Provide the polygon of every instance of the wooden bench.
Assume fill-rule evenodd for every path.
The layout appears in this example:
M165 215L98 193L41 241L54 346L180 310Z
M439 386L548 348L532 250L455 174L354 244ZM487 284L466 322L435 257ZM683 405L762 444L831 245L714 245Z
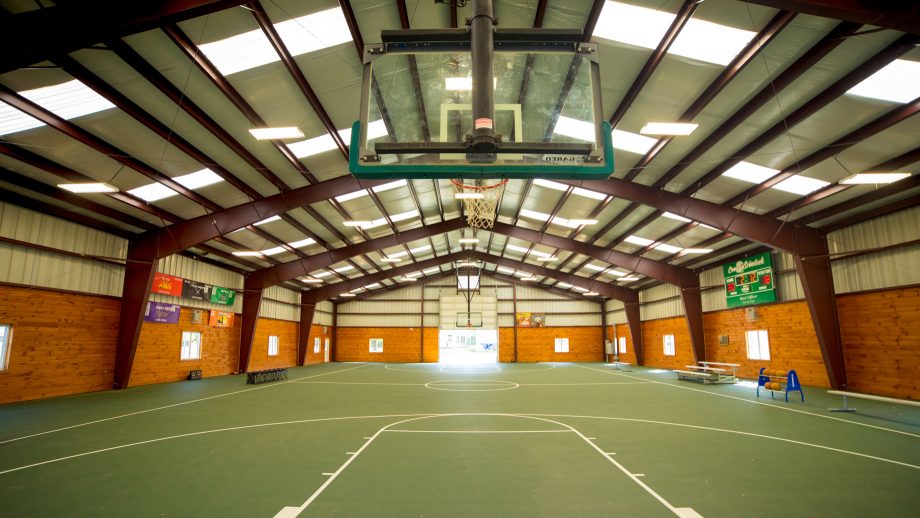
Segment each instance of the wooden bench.
M833 412L854 412L857 410L848 407L848 397L852 397L877 401L895 404L902 404L920 407L920 401L894 398L846 391L832 390L828 390L827 393L831 395L839 395L843 397L843 407L835 409L828 409Z
M685 370L675 370L674 372L678 373L678 380L701 381L706 384L712 384L737 383L737 378L734 373L729 374L726 369L719 367L711 367L707 365L687 365Z
M272 369L248 372L247 375L247 384L258 384L281 380L287 379L287 368L278 368L276 369Z
M740 366L740 364L733 363L715 362L703 361L699 361L698 364L705 366L712 366L727 367L731 368L732 376L737 377L737 370Z
M673 370L678 376L678 380L682 380L701 381L705 383L712 383L713 374L711 373L700 371Z

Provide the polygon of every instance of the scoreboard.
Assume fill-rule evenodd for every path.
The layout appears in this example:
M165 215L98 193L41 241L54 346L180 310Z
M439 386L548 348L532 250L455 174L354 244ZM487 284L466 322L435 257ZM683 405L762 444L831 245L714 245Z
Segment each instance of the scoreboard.
M772 263L772 257L769 251L758 255L742 259L733 263L723 265L723 272L726 291L727 304L729 308L772 302L776 302L776 296Z

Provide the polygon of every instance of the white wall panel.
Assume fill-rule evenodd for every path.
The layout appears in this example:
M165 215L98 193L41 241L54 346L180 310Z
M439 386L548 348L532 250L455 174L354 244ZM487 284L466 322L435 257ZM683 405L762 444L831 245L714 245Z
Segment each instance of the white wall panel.
M313 322L316 324L330 326L332 325L332 318L333 304L329 301L323 301L316 304L314 318Z
M263 298L259 312L259 317L269 318L299 322L300 318L300 294L292 290L278 286L272 286L263 291Z
M607 325L611 326L615 324L622 324L627 323L627 319L625 311L625 303L618 300L608 300L606 303L607 321Z
M126 258L128 242L123 238L82 225L13 205L0 202L0 235L13 239L74 252L113 258Z
M418 315L402 317L395 317L391 315L351 315L339 313L338 320L339 327L401 327L416 328L420 327Z
M680 291L677 286L668 284L663 284L639 292L639 298L641 305L640 310L641 320L648 320L680 316L684 314L682 303L679 297Z

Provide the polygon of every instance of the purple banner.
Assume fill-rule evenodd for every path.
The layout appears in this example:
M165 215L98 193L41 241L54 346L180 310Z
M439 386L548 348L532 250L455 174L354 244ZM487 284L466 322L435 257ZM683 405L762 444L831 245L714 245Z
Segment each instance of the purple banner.
M179 322L180 306L176 304L169 304L157 302L148 302L146 312L144 316L144 320L150 322L176 324Z

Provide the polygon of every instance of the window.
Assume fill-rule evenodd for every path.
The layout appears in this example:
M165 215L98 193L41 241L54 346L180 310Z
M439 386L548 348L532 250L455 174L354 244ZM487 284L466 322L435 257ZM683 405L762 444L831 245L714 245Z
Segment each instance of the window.
M8 364L11 339L12 326L8 324L0 324L0 371L4 371L7 370Z
M746 332L747 354L748 359L755 360L770 360L770 355L768 335L767 330L751 330Z
M569 338L555 338L555 344L554 349L556 353L569 353Z
M201 358L201 332L184 331L182 334L182 341L180 357L181 360L196 360Z
M664 345L664 355L669 356L675 356L675 339L674 335L664 335L663 341Z
M268 341L268 356L277 356L279 353L279 336L269 336Z
M372 338L369 342L369 349L371 353L383 353L383 338Z
M624 336L620 336L622 337L618 337L619 354L620 353L626 353L626 337Z
M315 337L314 340L314 354L317 354L321 352L321 341L319 337Z

